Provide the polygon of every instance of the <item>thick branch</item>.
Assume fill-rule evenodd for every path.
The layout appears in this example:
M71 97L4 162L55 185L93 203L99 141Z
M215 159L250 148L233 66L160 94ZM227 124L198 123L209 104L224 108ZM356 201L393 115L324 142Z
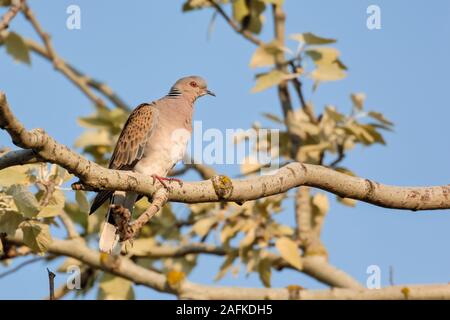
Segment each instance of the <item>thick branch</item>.
M319 188L345 198L350 198L370 203L381 207L412 210L450 209L450 185L427 187L404 187L384 185L370 180L347 175L319 165L304 164L293 162L279 169L275 174L251 178L244 180L231 180L230 190L218 190L210 180L198 182L185 183L181 186L173 183L169 197L169 201L189 203L227 201L243 202L286 192L291 189L303 185ZM48 162L58 164L77 176L86 184L91 187L102 189L129 191L134 191L141 194L150 196L160 187L152 184L152 179L134 172L110 170L102 167L86 159L63 145L58 143L42 130L38 129L27 131L11 112L4 94L0 92L0 127L8 131L16 145L26 149L32 149L43 159ZM227 194L226 199L219 195Z
M154 289L158 291L176 294L181 298L196 299L236 299L240 300L247 299L325 299L450 299L450 285L446 284L441 285L403 286L389 287L377 290L360 289L303 290L291 288L296 286L285 288L253 288L227 287L200 285L186 280L175 287L168 284L164 275L137 265L127 258L121 257L113 264L103 263L98 252L87 247L83 242L76 240L62 240L54 239L47 249L49 253L71 257L76 259L94 268L103 270L134 282ZM19 231L15 238L9 240L17 244L24 244Z
M332 287L347 288L361 288L360 283L343 271L328 263L324 257L318 256L307 256L302 258L303 265L301 271L319 281ZM153 259L181 257L191 254L204 254L220 256L224 256L230 254L238 254L239 249L233 248L225 248L203 243L191 243L186 245L174 246L167 245L154 247L149 247L147 252L141 252L139 256ZM267 257L271 262L275 269L280 270L285 268L298 270L279 256L273 253L268 253Z

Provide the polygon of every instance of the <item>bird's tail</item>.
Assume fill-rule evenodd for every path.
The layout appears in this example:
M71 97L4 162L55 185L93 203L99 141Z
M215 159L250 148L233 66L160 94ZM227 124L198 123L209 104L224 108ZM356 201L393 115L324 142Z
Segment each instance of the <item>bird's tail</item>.
M117 227L113 216L111 212L111 208L109 208L106 217L105 222L102 229L99 242L99 250L102 252L114 255L119 255L125 242L120 241ZM129 192L116 191L112 197L110 204L120 205L126 208L132 212L137 196L137 194Z

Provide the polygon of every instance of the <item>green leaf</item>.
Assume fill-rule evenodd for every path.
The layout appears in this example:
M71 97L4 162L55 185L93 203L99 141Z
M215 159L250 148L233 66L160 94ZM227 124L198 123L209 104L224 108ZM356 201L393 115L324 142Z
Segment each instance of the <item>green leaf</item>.
M43 207L39 212L37 216L39 218L44 218L53 217L58 215L64 210L65 200L65 193L60 190L55 190L47 206Z
M282 72L284 71L277 70L273 70L269 72L257 75L256 78L256 83L254 87L252 88L251 92L254 93L262 91L267 89L273 86L277 85L283 81L287 80L292 79L298 76L297 74L293 74Z
M5 44L8 55L9 54L17 61L22 62L27 64L31 64L29 49L21 36L14 32L10 32L6 38L5 40Z
M290 35L290 39L308 44L309 45L320 45L334 43L336 42L336 39L326 38L320 37L310 32L305 32L307 33L294 34Z
M244 0L236 0L232 2L233 19L241 24L242 29L247 30L251 32L257 34L261 32L263 19L262 14L265 9L265 5L264 1L260 0L254 0L250 1Z
M75 196L77 202L79 206L80 211L88 213L90 210L90 206L85 193L84 191L76 191Z
M5 212L0 212L0 233L5 233L9 236L14 236L16 231L21 223L25 220L24 219L22 215L16 212L11 211L7 211Z
M40 208L39 204L35 196L29 191L27 187L23 185L18 185L16 184L9 187L6 192L7 194L12 196L17 207L20 213L24 216L28 218L32 218L36 216L39 212Z
M259 276L261 281L265 287L270 287L271 285L271 263L269 259L265 258L264 258L259 261L258 266L258 270Z
M232 11L233 19L238 22L241 23L244 18L250 14L249 8L247 7L246 0L236 0L232 2Z
M45 224L33 220L29 220L21 223L20 227L23 232L23 240L26 245L35 252L46 252L52 242L52 239L49 230L49 226Z
M134 292L132 285L132 282L123 278L115 276L109 273L105 273L100 281L98 295L98 299L105 300L134 300L135 297Z
M297 245L294 241L289 238L285 237L282 237L277 239L275 245L277 249L280 253L281 257L287 261L291 265L301 271L303 266L298 246Z

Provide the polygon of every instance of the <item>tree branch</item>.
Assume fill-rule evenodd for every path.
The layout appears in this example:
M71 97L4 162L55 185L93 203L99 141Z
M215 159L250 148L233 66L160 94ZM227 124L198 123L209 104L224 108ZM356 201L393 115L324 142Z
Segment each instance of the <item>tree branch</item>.
M29 164L41 162L44 160L38 158L33 150L15 150L13 151L9 151L5 153L0 156L0 170L13 166Z
M332 287L347 288L362 288L361 284L356 280L346 273L327 262L326 258L319 256L307 256L302 258L303 267L301 271L319 281ZM203 243L191 243L186 245L174 246L163 245L163 246L149 247L147 252L140 252L140 254L133 256L144 257L154 259L182 257L191 254L206 254L210 255L223 256L231 254L238 254L239 249L233 248L225 248ZM280 270L287 268L288 269L298 270L279 256L269 252L267 256L275 269Z
M328 290L304 290L297 286L290 286L286 288L252 288L230 287L199 285L186 280L181 282L176 286L170 285L164 275L137 265L127 258L121 257L113 264L104 263L98 252L87 247L83 242L76 240L62 240L54 239L47 249L49 253L71 257L76 259L94 268L105 271L161 292L176 294L179 298L192 299L234 299L238 300L253 299L377 299L450 299L450 284L435 285L397 286L374 290L360 288L356 289L343 289L335 288ZM24 243L21 234L17 231L16 237L7 240L20 245Z
M227 187L231 190L221 190L209 180L198 182L184 183L182 187L174 183L169 194L169 201L189 203L227 201L244 202L282 193L299 186L305 185L325 190L345 198L351 198L383 207L410 210L450 209L450 185L424 187L404 187L384 185L370 180L347 175L322 166L293 162L281 168L274 174L251 178L244 180L232 180ZM101 189L131 191L150 196L159 188L146 176L133 172L112 170L106 169L86 159L63 145L58 143L41 129L27 131L11 112L4 94L0 91L0 127L8 132L16 145L25 149L32 149L39 157L48 162L58 164L81 179L81 181L90 187Z
M10 23L14 18L20 10L25 0L17 0L12 3L10 8L9 9L3 16L0 20L0 32L8 28Z

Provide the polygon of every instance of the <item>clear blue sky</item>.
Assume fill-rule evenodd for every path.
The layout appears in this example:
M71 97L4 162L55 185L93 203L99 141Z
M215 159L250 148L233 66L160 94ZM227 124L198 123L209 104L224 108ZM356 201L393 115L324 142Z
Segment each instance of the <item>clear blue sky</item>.
M308 89L305 96L319 107L331 102L341 110L350 110L348 95L352 92L366 91L368 107L382 112L396 124L395 131L386 135L388 147L357 148L343 163L359 175L385 183L403 185L449 184L450 180L450 149L448 145L449 94L450 54L450 1L374 1L358 0L334 1L330 0L302 1L286 0L288 33L311 31L321 36L337 38L343 61L350 67L346 80L322 85L314 95ZM207 30L211 11L182 14L181 9L182 1L140 1L114 2L103 0L65 0L61 1L29 1L45 29L51 33L57 51L74 65L100 79L104 79L132 105L160 97L178 77L190 74L203 75L217 94L217 99L201 99L197 104L195 118L203 120L203 128L247 128L264 112L280 113L274 88L259 94L250 94L254 72L247 67L254 47L233 32L218 18L211 39L207 41ZM323 239L329 251L330 261L365 284L367 266L375 264L382 268L382 285L387 285L389 265L394 267L396 283L417 283L448 282L450 273L449 233L450 213L446 211L412 213L385 209L360 203L353 210L333 202L323 230ZM5 91L15 112L28 128L43 127L59 141L70 146L82 130L76 123L76 117L92 113L91 103L46 61L34 56L31 67L13 63L2 47L0 54L0 89ZM38 264L24 269L11 277L0 279L0 298L41 298L48 293L45 264ZM295 272L273 272L272 286L299 284L307 288L325 288L321 284ZM189 280L210 284L222 259L203 257ZM65 28L66 9L69 4L78 4L82 11L82 30L72 31ZM370 31L366 28L366 7L371 4L380 5L382 13L382 30ZM256 274L248 278L227 276L219 285L261 286ZM21 16L10 25L12 29L29 36L34 36ZM169 297L144 288L137 288L137 298L160 298ZM221 165L216 170L229 174L236 174L235 168ZM7 134L0 132L0 145L10 145ZM288 204L282 218L291 221L293 214ZM271 28L267 26L263 38L270 36ZM57 276L57 283L63 283L65 275Z

